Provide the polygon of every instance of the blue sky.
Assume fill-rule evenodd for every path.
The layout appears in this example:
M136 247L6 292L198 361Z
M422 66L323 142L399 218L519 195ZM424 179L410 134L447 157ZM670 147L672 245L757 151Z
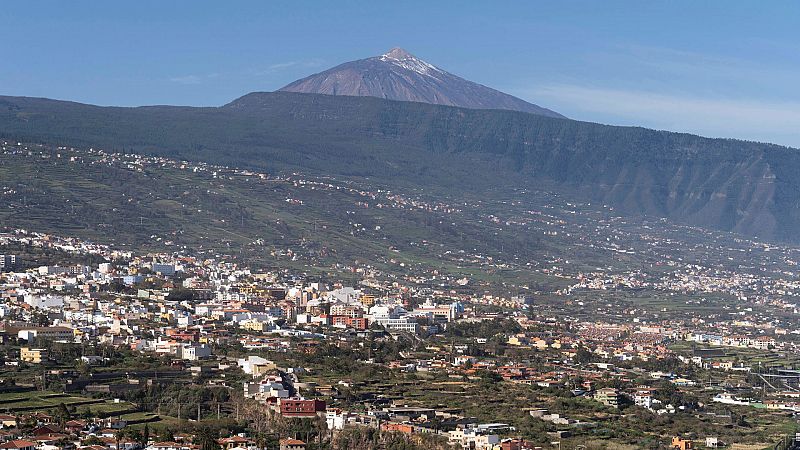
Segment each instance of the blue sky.
M296 79L348 60L380 54L397 45L448 71L552 109L579 120L681 131L716 137L731 137L800 146L800 2L790 1L523 1L485 2L447 1L358 2L338 1L152 1L110 2L106 1L6 1L0 9L0 94L49 97L105 105L181 104L186 105L220 105L248 92L274 90Z

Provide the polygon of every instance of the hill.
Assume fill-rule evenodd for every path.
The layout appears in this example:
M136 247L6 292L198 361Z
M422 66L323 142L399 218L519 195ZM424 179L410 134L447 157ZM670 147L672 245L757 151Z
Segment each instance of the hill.
M627 219L607 207L572 201L553 192L515 188L499 188L446 195L423 188L386 189L370 180L358 181L300 174L281 175L161 157L0 141L0 231L22 229L96 241L122 249L188 254L234 261L258 271L265 269L309 274L317 279L346 280L358 278L403 279L417 285L464 292L552 292L569 287L581 275L609 280L610 273L632 280L635 286L652 286L673 283L676 270L696 274L697 267L705 267L724 280L736 273L768 278L792 273L798 250L742 239L735 235L672 224L665 220ZM22 255L27 266L47 265L55 255L38 247L0 244L0 251ZM742 265L741 254L748 256L748 264Z
M510 111L467 109L364 97L332 96L280 92L249 94L217 109L163 106L131 108L104 107L34 98L0 97L0 135L11 139L101 147L279 172L303 171L311 174L349 177L391 187L418 187L443 196L493 188L547 188L567 196L611 206L625 214L664 217L679 222L776 240L798 241L800 226L800 179L800 157L796 150L769 144L718 139L639 128L608 126Z

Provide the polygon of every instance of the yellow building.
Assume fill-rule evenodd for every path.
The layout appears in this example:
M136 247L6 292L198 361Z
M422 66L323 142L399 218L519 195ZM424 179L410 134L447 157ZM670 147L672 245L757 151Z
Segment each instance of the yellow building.
M539 350L543 350L548 348L548 344L546 340L539 338L536 339L532 341L532 346L537 349Z
M267 374L277 369L277 365L272 361L268 361L263 364L253 364L252 367L253 377L259 377Z
M369 307L373 306L375 303L376 298L372 295L366 295L366 294L361 296L359 300L364 306Z
M266 322L256 320L251 320L240 323L240 328L251 331L255 331L262 332L269 329L269 324Z
M47 359L47 349L36 349L25 347L20 348L20 361L27 362L37 364L42 363L42 361Z
M519 334L517 335L510 336L507 342L509 345L520 346L526 346L530 345L530 341L528 337L523 334Z
M595 391L594 399L610 407L619 408L621 397L618 390L613 388L605 388Z

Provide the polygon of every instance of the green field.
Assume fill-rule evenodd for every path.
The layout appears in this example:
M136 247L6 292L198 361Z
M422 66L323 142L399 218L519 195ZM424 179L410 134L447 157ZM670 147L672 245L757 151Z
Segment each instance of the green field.
M79 412L89 410L96 415L107 416L135 410L135 405L127 402L118 402L75 395L64 394L47 391L30 391L26 392L4 393L0 394L0 411L11 414L43 412L49 412L63 404L69 408Z

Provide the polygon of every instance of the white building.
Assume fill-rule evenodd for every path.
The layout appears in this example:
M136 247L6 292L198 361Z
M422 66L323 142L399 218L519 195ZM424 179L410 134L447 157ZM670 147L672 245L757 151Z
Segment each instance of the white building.
M327 292L327 296L335 301L348 304L357 303L362 294L362 292L351 287L345 287L338 289Z
M272 364L272 361L271 361L259 356L251 355L246 358L241 358L237 360L237 363L242 370L247 374L252 375L255 373L255 366L263 366Z
M289 398L289 391L287 390L279 376L268 376L260 381L256 382L243 383L244 395L247 398L254 398L258 400L265 400L269 398Z
M409 317L405 309L401 306L375 305L369 309L370 323L376 323L387 329L392 330L405 331L413 333L417 332L418 324L413 319Z
M64 305L64 297L51 295L41 295L31 294L25 296L25 302L32 307L42 309L61 309Z
M194 361L207 358L212 356L211 347L206 344L186 344L179 347L180 354L176 355L183 359L186 360Z
M480 430L474 428L465 430L461 429L457 429L448 433L448 437L450 445L456 445L465 450L489 450L501 441L497 434L482 434Z
M327 426L329 430L342 430L347 422L348 414L343 411L339 409L328 409L326 412L326 418Z

